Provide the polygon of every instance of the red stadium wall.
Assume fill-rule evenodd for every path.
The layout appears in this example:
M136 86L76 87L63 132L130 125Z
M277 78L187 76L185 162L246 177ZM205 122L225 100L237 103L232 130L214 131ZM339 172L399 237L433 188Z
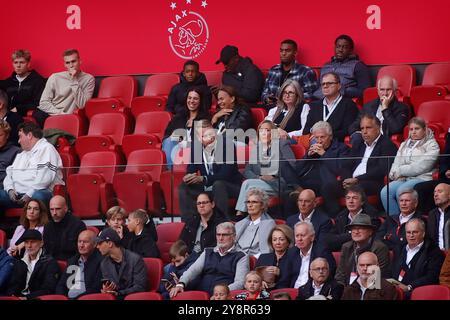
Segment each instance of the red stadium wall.
M446 0L413 1L401 0L392 1L384 0L373 1L361 0L341 1L323 0L318 2L293 0L277 1L235 0L222 1L214 0L132 0L128 1L108 0L68 0L12 1L3 1L0 13L0 23L2 34L0 45L0 78L11 74L10 55L14 49L25 48L32 52L34 67L46 76L62 68L61 51L73 47L80 49L85 70L95 75L132 74L142 74L179 71L185 57L195 57L201 64L203 70L215 70L222 67L214 64L224 43L238 45L241 55L251 56L260 67L268 68L278 61L278 50L280 39L291 38L297 40L300 46L299 60L311 66L321 66L333 53L333 41L338 34L346 33L352 36L356 43L356 51L367 64L424 63L450 61L448 39L450 3Z

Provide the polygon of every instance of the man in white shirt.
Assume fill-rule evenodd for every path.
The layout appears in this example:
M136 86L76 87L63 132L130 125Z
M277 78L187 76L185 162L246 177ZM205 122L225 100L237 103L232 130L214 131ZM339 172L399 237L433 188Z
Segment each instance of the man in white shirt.
M444 183L440 183L435 187L434 192L434 200L436 208L429 212L427 228L427 232L430 238L442 249L449 249L448 245L449 241L447 238L449 234L449 231L445 232L445 227L449 228L450 208L450 185Z
M30 198L40 200L47 204L52 196L53 187L57 184L64 184L61 171L62 161L56 149L43 137L43 133L39 126L32 122L25 122L19 125L19 142L23 151L17 155L12 165L8 166L6 170L6 176L4 182L4 190L0 190L0 209L15 208L22 207Z

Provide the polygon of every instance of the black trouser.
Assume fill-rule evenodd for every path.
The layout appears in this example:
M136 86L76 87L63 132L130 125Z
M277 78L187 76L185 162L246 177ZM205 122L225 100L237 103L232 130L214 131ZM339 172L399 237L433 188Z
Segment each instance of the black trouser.
M228 203L229 199L238 197L240 189L240 185L221 180L215 181L212 186L212 192L217 212L225 217L230 218L228 211L229 206ZM198 195L204 191L204 184L192 184L190 185L183 182L178 188L181 216L183 221L195 214L197 214L196 201Z

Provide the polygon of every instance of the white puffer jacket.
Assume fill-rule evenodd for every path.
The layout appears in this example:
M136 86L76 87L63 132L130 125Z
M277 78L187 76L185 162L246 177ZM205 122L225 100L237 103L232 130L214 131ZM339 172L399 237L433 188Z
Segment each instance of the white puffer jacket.
M427 132L424 138L415 146L410 154L407 154L408 146L412 139L409 138L401 144L391 168L389 176L392 181L399 176L404 177L408 180L416 178L422 179L427 181L432 179L432 173L436 170L435 166L440 152L439 146L434 137L432 130L427 127Z

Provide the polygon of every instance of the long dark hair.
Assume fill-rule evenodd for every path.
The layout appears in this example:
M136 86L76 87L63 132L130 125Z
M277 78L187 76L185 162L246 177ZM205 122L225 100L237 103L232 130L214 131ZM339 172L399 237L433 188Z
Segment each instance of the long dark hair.
M199 88L199 87L195 86L188 90L185 96L184 102L186 115L188 116L189 114L189 110L187 106L187 99L190 92L194 92L198 94L200 98L200 101L198 111L198 117L203 116L203 117L207 117L208 113L205 100L203 91Z

